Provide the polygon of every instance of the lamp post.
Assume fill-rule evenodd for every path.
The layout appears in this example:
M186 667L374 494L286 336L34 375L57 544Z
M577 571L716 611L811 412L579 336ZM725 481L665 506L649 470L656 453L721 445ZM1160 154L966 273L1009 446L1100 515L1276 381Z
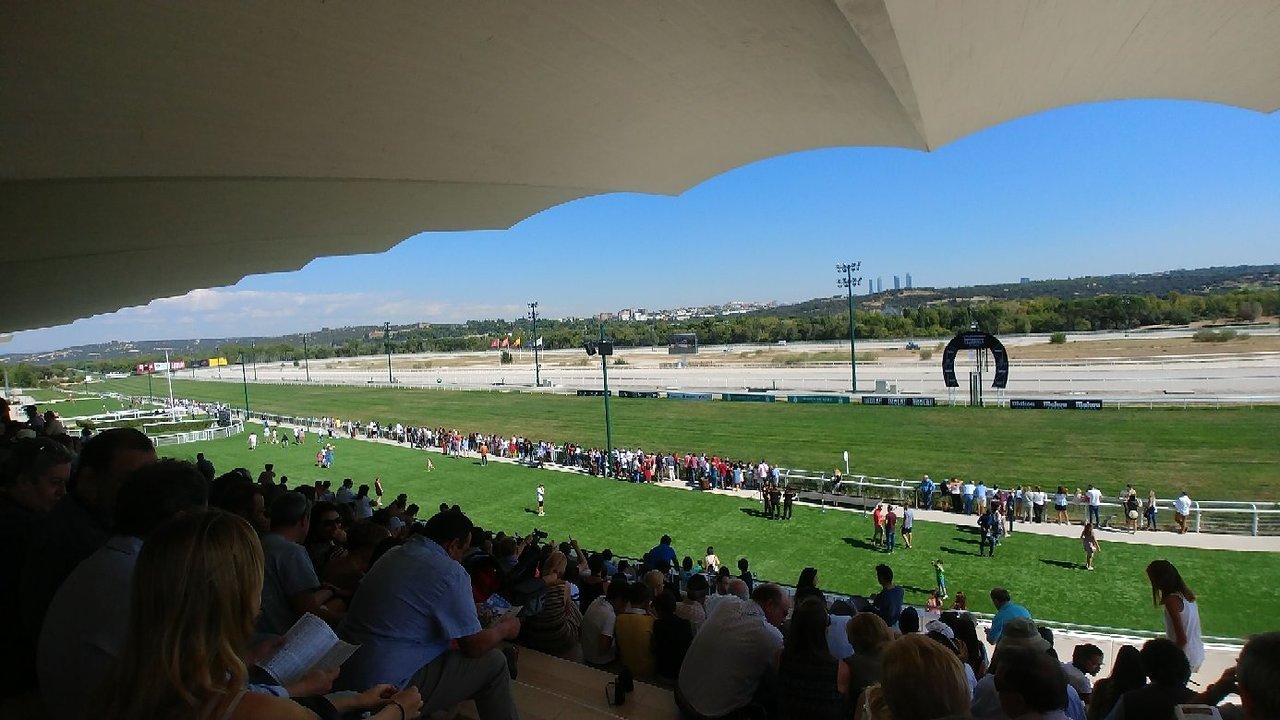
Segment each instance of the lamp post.
M238 359L242 369L242 385L244 394L245 408L245 421L248 422L250 409L249 402L249 396L247 386L247 381L246 360L245 355L242 350ZM256 373L256 363L255 365L255 375Z
M258 376L256 368L256 342L251 341L251 358L253 367L255 383L258 381ZM243 367L243 351L241 354L242 362Z
M532 340L535 359L535 387L541 387L540 380L540 374L539 353L541 342L537 334L537 313L538 301L527 303L530 310L529 315L532 321L532 332L533 336Z
M165 367L168 386L169 406L169 412L171 419L176 420L174 398L172 382L173 370L170 360L170 351L173 348L157 348L165 351Z
M309 335L305 333L302 336L303 347L304 351L304 365L306 376L306 382L310 383L309 366L309 362L308 347L307 343Z
M844 277L838 278L838 286L847 289L849 316L850 352L851 368L851 386L853 394L857 393L856 370L855 323L855 313L853 295L853 289L861 284L862 278L853 274L860 270L860 262L842 263L836 265L837 272L843 273Z
M388 380L389 384L393 384L391 355L390 332L390 322L384 322L384 344L387 356L388 374Z
M599 322L599 342L586 342L584 347L588 355L599 354L601 358L606 432L606 446L605 472L608 476L612 469L612 440L611 433L610 396L607 377L607 358L613 354L613 344L605 340L605 334L604 321Z

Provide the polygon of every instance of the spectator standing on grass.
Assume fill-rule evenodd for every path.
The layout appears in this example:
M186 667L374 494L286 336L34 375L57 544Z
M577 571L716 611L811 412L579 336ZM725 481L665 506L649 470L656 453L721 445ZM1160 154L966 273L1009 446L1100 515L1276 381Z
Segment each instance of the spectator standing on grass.
M1045 508L1047 500L1047 495L1038 484L1033 488L1031 501L1033 513L1033 521L1036 523L1044 523Z
M1095 533L1094 524L1086 522L1081 534L1081 538L1085 555L1085 569L1090 571L1094 570L1094 558L1100 549L1100 545Z
M914 520L914 512L911 507L905 506L903 512L901 536L904 544L907 549L911 549L913 539L912 535Z
M1002 524L997 505L992 505L986 513L979 516L978 523L980 532L979 553L980 558L984 553L985 547L990 557L994 557L994 550L999 540Z
M965 480L960 486L963 503L963 512L967 515L973 514L974 510L974 496L975 486L971 481Z
M1068 495L1065 486L1059 485L1054 498L1054 506L1056 513L1056 522L1059 524L1069 524L1068 511Z
M1200 618L1195 595L1183 580L1175 566L1167 560L1160 559L1151 562L1145 570L1152 587L1153 604L1163 606L1166 637L1185 653L1192 673L1197 672L1206 658L1201 632Z
M883 506L877 502L872 514L873 522L873 529L872 544L877 548L881 547L883 539Z
M898 517L894 510L894 506L890 504L884 517L885 529L885 552L892 553L895 548Z
M1173 509L1175 513L1175 520L1177 524L1179 534L1185 534L1187 531L1187 525L1192 506L1192 501L1185 489L1173 502Z

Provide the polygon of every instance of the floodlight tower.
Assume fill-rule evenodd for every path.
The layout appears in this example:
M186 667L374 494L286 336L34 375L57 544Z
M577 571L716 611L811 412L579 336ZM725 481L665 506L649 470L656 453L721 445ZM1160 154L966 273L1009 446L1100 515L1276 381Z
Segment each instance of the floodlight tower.
M537 315L538 301L527 303L530 309L529 316L532 322L532 341L535 359L535 387L541 387L540 380L540 373L539 354L541 343L541 339L537 333Z
M861 261L836 264L836 272L843 273L843 277L838 278L838 287L846 288L848 297L851 373L851 392L857 394L856 370L855 323L855 309L853 297L853 289L862 283L862 277L853 275L860 270Z
M384 322L384 344L387 355L388 373L388 380L389 384L393 384L391 353L390 334L390 322Z
M306 376L306 382L310 383L311 379L309 373L309 362L308 343L309 335L305 332L302 336L302 340L304 352L304 365Z

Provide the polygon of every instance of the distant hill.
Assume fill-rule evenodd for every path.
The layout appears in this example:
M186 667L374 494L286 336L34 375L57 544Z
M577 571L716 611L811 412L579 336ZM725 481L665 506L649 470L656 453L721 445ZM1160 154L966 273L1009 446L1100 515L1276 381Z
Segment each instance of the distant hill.
M990 306L997 302L1042 300L1083 301L1106 296L1216 296L1244 290L1274 291L1280 287L1279 264L1222 267L946 288L916 288L854 296L859 312L859 336L875 337L919 333L938 335L953 329L957 322L967 327L967 318L945 318L947 308ZM659 343L671 332L697 331L704 343L790 339L828 339L847 335L847 297L840 295L746 312L677 322L611 321L610 333L621 345ZM241 337L183 340L115 341L41 353L5 355L11 363L103 366L106 362L121 367L137 362L162 360L167 346L174 359L195 360L223 355L234 364L238 353L253 354L258 360L302 358L302 333L272 337ZM527 320L486 320L452 324L417 323L391 326L393 352L480 350L490 347L491 338L510 335L533 337ZM1143 303L1138 301L1101 319L1085 307L1014 324L993 315L981 318L991 330L1021 331L1117 327L1144 320ZM376 325L318 329L307 334L311 358L383 352L383 327ZM582 323L544 319L538 326L548 348L572 347L582 341ZM794 319L799 325L788 331L777 326L777 319ZM1182 313L1192 319L1209 312L1201 308ZM1219 308L1208 315L1235 311ZM1149 319L1168 322L1170 317Z
M1183 269L1146 274L1126 274L1032 281L1028 282L941 288L925 287L859 295L855 293L854 300L860 310L895 312L930 304L949 303L957 304L976 301L1051 298L1062 300L1082 299L1113 295L1152 295L1163 297L1172 292L1187 295L1204 295L1223 294L1242 289L1270 289L1280 287L1280 264L1215 267L1189 270ZM785 317L824 316L847 311L847 296L837 295L761 310L751 314L761 317Z

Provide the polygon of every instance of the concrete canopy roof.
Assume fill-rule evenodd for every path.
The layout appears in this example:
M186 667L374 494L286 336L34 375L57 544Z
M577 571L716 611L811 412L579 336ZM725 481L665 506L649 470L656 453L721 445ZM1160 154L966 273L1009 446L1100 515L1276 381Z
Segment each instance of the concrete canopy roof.
M927 150L1003 121L1064 105L1124 98L1191 98L1271 112L1280 107L1280 4L1273 0L698 0L612 3L587 0L370 3L101 0L80 3L15 0L0 7L0 215L7 294L0 331L49 326L198 288L232 284L247 274L297 269L318 256L381 252L419 231L506 228L543 209L580 197L617 190L675 194L717 174L764 157L827 146L894 146ZM41 292L52 281L66 292Z

